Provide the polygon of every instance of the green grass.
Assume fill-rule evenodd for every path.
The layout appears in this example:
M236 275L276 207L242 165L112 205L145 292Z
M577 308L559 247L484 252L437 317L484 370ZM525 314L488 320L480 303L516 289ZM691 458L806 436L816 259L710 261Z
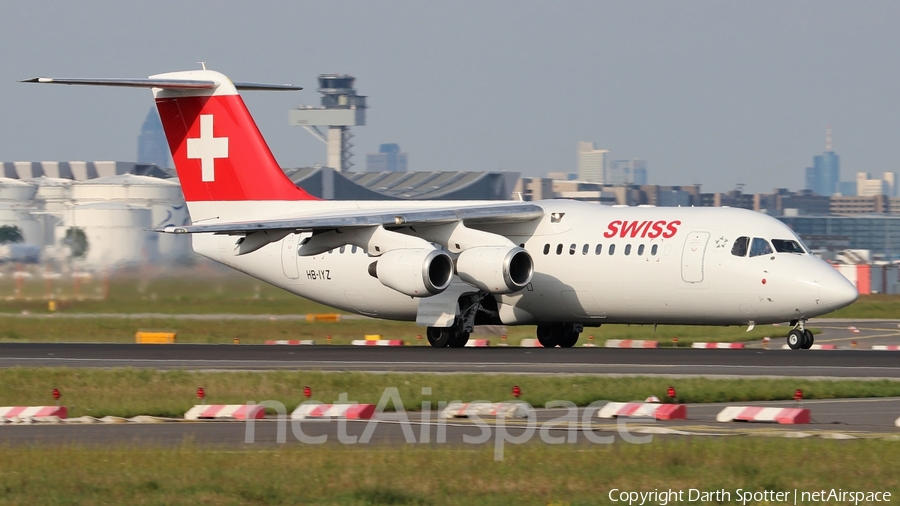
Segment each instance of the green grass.
M552 400L569 400L583 406L599 400L620 401L642 400L651 395L664 399L668 385L675 386L679 402L731 402L791 399L796 388L803 389L805 399L815 399L900 396L900 381L777 379L732 379L629 377L542 375L319 372L312 371L214 372L164 371L141 369L0 368L0 406L51 404L51 390L58 387L62 394L62 404L69 408L69 416L125 416L148 415L180 417L197 402L196 389L203 386L208 404L239 404L251 401L277 400L291 410L303 401L303 386L311 386L313 400L330 403L346 392L350 401L377 404L387 387L397 387L405 408L419 410L424 399L436 406L438 401L511 400L511 386L520 385L523 400L539 408ZM422 387L432 387L432 395L422 396Z
M173 448L123 447L0 447L0 461L10 463L0 473L0 502L13 505L48 504L183 504L466 505L578 505L611 504L608 495L611 489L630 491L723 489L731 493L731 503L736 503L736 491L814 491L835 489L892 492L892 503L900 492L900 443L879 441L775 440L766 438L656 439L652 444L634 445L618 442L611 445L546 445L537 443L506 447L504 460L495 463L491 446L379 446L297 445L260 448L208 448L186 444Z
M869 318L900 319L900 295L861 295L858 300L849 306L827 315L828 318Z

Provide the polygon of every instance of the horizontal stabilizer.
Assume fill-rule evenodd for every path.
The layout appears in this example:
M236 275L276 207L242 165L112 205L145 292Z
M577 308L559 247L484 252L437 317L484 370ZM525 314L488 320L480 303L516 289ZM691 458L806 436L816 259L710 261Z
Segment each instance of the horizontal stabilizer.
M170 79L149 78L114 79L53 78L35 77L19 81L25 83L58 84L147 88L174 89L213 89L219 86L220 82L209 80ZM288 84L273 84L242 82L233 82L234 87L238 90L273 91L287 91L302 90L302 87Z

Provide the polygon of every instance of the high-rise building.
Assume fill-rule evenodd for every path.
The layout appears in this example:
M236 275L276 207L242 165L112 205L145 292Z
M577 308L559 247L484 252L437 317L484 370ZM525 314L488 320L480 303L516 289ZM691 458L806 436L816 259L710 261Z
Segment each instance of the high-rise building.
M578 142L578 172L579 180L586 182L604 183L609 150L598 150L593 142Z
M806 168L805 177L805 188L819 195L826 196L830 196L838 191L838 184L840 181L840 157L832 150L831 131L829 126L826 135L826 147L825 152L821 155L815 156L813 160L813 166Z
M870 196L885 195L891 197L895 196L895 175L892 171L883 173L882 179L870 179L869 174L865 172L858 172L856 179L856 195L868 197Z
M367 154L366 172L407 172L407 154L400 152L400 148L398 144L393 143L389 144L380 144L379 153Z
M613 160L610 164L605 183L616 185L647 185L647 179L646 160L632 159L630 160Z
M156 107L152 107L146 117L141 129L141 132L138 138L138 151L137 162L140 164L154 164L161 168L172 168L169 148Z

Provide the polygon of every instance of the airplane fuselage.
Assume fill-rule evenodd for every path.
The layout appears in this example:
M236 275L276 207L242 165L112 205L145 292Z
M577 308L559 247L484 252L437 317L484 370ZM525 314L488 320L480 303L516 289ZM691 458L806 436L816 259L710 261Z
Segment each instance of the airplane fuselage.
M854 287L829 264L805 252L776 252L771 245L773 240L800 242L788 226L766 215L741 209L715 208L678 208L606 206L563 200L536 201L546 212L541 220L481 228L504 236L527 250L535 262L532 282L520 292L494 296L501 322L508 325L559 322L579 323L588 326L612 323L741 325L786 322L814 317L844 306ZM297 255L298 246L308 234L291 234L250 254L234 256L235 237L225 235L195 234L194 249L201 254L301 296L353 313L391 319L416 321L422 303L428 303L431 297L412 298L387 287L367 272L375 258L351 244L311 256ZM308 211L325 212L346 209L349 204L363 210L389 206L391 202L343 202L285 203L270 202L265 204L277 215ZM746 238L748 251L755 237L769 243L770 253L736 255L734 242ZM446 297L477 289L455 277ZM484 203L463 202L461 206Z

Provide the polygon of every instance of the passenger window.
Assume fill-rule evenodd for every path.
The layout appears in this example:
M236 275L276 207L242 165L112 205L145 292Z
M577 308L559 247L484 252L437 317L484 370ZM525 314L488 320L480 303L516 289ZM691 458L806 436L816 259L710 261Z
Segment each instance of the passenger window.
M582 251L583 256L584 255L587 255L589 251L589 246L588 244L584 244Z
M625 247L624 252L625 255L630 255L631 249L631 244L627 244Z
M613 244L611 244L609 248L609 255L614 255L615 251L615 245Z
M354 244L351 248L351 254L356 254L357 252L357 246L355 245Z
M569 250L570 255L574 255L576 251L577 245L575 244L571 244Z
M563 247L563 245L562 244L558 244L556 251L557 256L558 255L561 255Z
M595 249L595 253L596 255L600 255L602 252L602 246L601 244L597 244Z
M731 253L736 256L743 257L747 255L747 249L749 241L749 237L742 236L735 240L732 248Z
M641 245L638 246L637 254L640 256L641 255L643 255L645 247L642 243Z
M651 256L656 256L658 252L658 245L654 244L651 248Z
M344 254L345 253L346 245L342 245L339 250L340 254Z
M545 255L548 255L550 250L550 246L549 244L545 244L543 251L544 256Z
M754 238L751 244L750 253L750 257L754 257L764 255L771 254L774 252L766 239L760 238Z
M783 253L793 253L804 254L805 252L801 245L797 241L789 240L773 239L772 244L774 247L776 252Z

